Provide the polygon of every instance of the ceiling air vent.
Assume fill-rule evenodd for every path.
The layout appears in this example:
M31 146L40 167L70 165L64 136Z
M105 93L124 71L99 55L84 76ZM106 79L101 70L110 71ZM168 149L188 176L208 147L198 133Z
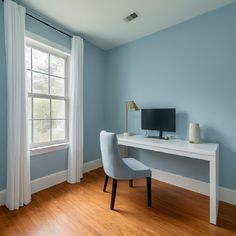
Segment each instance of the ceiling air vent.
M123 19L125 22L129 22L133 20L138 17L138 14L135 12L132 13L128 16Z

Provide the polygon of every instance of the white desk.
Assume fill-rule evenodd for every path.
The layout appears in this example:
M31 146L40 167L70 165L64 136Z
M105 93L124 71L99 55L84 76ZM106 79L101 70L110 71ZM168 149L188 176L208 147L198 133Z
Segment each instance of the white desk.
M125 136L121 135L117 135L118 140L118 144L121 145L149 150L181 156L183 156L195 159L199 159L204 160L209 162L210 188L210 223L215 224L217 223L218 207L218 173L219 151L219 145L211 143L195 144L191 144L186 141L180 140L162 140L158 139L146 138L144 136L138 135L129 136Z

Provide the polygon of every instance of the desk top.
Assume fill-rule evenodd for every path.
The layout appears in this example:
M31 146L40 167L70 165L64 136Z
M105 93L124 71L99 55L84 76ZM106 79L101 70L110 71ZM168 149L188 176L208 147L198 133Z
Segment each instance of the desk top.
M191 145L188 141L176 139L164 140L162 139L148 138L141 135L137 135L125 136L122 134L118 134L120 135L117 135L118 140L118 144L145 149L157 151L178 155L191 156L195 158L193 154L200 155L206 156L198 159L203 159L208 160L208 156L216 156L219 144L210 143L192 144Z

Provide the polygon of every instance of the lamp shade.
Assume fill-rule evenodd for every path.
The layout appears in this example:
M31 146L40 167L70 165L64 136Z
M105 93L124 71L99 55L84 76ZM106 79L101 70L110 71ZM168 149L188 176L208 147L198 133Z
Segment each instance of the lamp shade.
M134 111L138 111L139 109L137 105L134 101L127 101L126 103L129 110Z

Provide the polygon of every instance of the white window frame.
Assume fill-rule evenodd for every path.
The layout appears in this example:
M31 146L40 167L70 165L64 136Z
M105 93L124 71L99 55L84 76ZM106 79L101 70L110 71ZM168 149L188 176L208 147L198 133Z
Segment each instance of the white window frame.
M45 153L58 150L64 149L68 147L69 139L69 116L68 118L69 110L69 99L68 95L69 73L69 66L70 56L71 55L66 52L57 49L40 42L28 37L26 37L26 48L27 46L33 48L34 48L40 51L63 58L65 61L65 74L64 78L65 92L65 97L46 94L28 93L28 97L32 97L52 99L62 100L65 101L65 139L61 140L47 142L33 143L30 146L30 152L31 156ZM31 132L31 137L33 140L33 117L31 117L32 123ZM32 82L32 53L31 56L31 86L33 85ZM31 103L32 115L33 113L33 98ZM51 112L51 99L50 101L50 114ZM51 136L51 125L50 123L50 138ZM50 122L52 122L51 115L50 116ZM46 74L50 76L50 71L49 69L49 74ZM49 92L50 90L50 82L49 84ZM28 116L26 120L29 120ZM56 119L59 120L61 119Z

